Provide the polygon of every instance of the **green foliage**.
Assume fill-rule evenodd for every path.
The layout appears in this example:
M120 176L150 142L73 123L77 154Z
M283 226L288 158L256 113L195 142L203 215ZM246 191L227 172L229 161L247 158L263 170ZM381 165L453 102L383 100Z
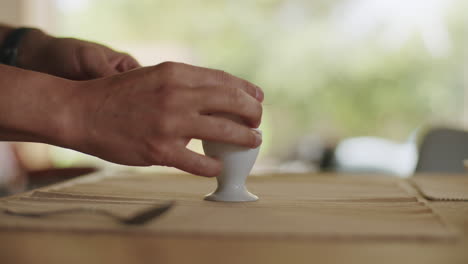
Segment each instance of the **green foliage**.
M139 1L123 0L90 1L85 9L63 14L62 33L110 44L121 41L140 43L170 42L187 46L192 50L201 66L219 68L249 80L263 87L266 93L264 130L270 141L270 151L282 150L298 136L313 131L333 131L341 136L374 135L402 139L418 126L433 121L456 121L461 116L463 107L463 67L467 64L465 50L468 43L467 23L461 8L457 8L451 13L447 23L453 43L450 56L441 58L433 57L427 52L419 35L415 34L399 48L393 50L385 49L378 43L377 32L357 44L337 41L336 31L333 31L330 19L334 6L343 1L269 0L254 1L216 0L192 1L188 0L143 0ZM298 15L293 17L283 11L293 8Z

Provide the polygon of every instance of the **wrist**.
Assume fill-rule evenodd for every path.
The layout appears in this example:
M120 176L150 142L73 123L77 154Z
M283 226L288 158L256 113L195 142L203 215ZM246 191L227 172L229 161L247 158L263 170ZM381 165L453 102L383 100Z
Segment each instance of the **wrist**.
M89 152L89 148L92 147L95 138L94 136L93 129L96 125L95 120L95 115L99 112L99 108L105 101L98 98L105 98L107 93L105 89L98 88L107 85L100 83L96 83L98 80L80 81L66 80L69 81L67 89L64 90L66 100L65 104L60 110L61 114L56 117L55 124L56 129L60 134L55 145L57 145L83 152Z
M58 78L48 75L7 66L0 66L0 88L2 86L0 102L0 140L15 141L26 141L47 143L57 145L63 145L67 124L69 116L69 104L73 82L65 79Z
M54 145L56 145L80 151L82 151L81 146L86 143L88 137L87 132L88 128L86 122L92 112L88 109L93 97L86 81L78 81L63 79L67 81L66 88L61 91L64 99L63 105L58 110L60 114L56 115L54 122L55 131L61 134L57 138L56 136Z

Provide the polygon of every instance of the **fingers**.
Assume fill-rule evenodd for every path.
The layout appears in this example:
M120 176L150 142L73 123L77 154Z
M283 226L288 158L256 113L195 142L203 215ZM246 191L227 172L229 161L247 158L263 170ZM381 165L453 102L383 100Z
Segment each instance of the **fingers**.
M116 59L115 62L111 61L104 57L99 58L92 60L93 61L88 60L89 62L86 68L88 77L92 79L115 75L116 74L128 71L142 66L132 57L130 55L126 54L119 53L119 58Z
M99 66L95 64L96 65L91 65L89 69L87 70L87 74L90 80L91 79L95 79L114 75L120 73L114 68L110 67L110 65L101 64L103 65L101 66Z
M109 76L111 76L119 73L112 64L108 62L105 56L99 56L96 58L85 58L84 61L83 69L87 75L88 79L94 79Z
M225 118L213 116L202 116L197 119L191 127L186 129L189 133L188 137L204 140L209 140L244 146L251 148L256 148L261 144L262 140L261 135L257 131Z
M122 57L118 63L115 67L117 71L121 73L124 72L137 68L141 67L141 66L136 59L129 55L124 53L121 53Z
M200 110L202 114L213 113L227 113L239 116L251 126L256 128L260 125L262 114L262 104L250 96L242 90L238 89L223 87L203 87L198 89L197 88L197 93L193 95L197 99L200 106Z
M190 150L186 148L181 148L180 150L176 151L173 155L175 158L169 161L167 165L175 167L182 170L196 175L208 177L214 177L218 175L221 171L222 167L222 163L219 161L210 157L199 154Z
M129 70L132 69L141 67L141 64L133 57L129 55L127 55L127 59L129 67Z
M222 86L227 87L238 88L244 91L256 99L260 102L263 102L264 98L264 94L261 88L245 80L234 76L226 72L219 70L209 69L203 68L208 73L206 76L207 80L211 84L215 86Z
M155 66L163 70L164 74L182 76L179 80L192 87L199 87L210 86L215 87L220 86L241 89L260 102L262 102L264 98L264 93L259 87L245 80L236 77L223 71L194 66L182 63L166 62Z

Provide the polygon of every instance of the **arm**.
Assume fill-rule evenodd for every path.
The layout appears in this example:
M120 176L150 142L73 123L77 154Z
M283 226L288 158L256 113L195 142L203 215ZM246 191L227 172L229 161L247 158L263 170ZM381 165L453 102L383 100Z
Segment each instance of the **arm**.
M109 161L125 165L144 166L158 165L171 166L199 175L214 176L221 170L222 165L219 161L188 150L185 146L192 138L224 142L251 147L256 147L261 144L261 136L251 128L259 126L261 120L263 93L259 87L221 71L197 67L179 63L164 63L131 71L139 65L128 55L115 52L101 45L72 39L60 39L48 36L39 30L34 30L27 33L21 41L18 59L19 66L32 71L0 65L0 140L42 142L72 149L93 155ZM225 113L239 116L245 120L245 124L240 124L210 113ZM0 31L5 33L12 28L4 27ZM74 81L69 79L89 80L85 81ZM39 72L53 74L61 78Z
M59 145L60 143L59 135L63 135L62 125L66 104L67 93L70 93L71 82L67 80L59 78L53 76L25 70L0 64L0 141L25 141L49 143Z
M20 68L46 73L60 77L75 80L87 80L109 76L120 73L140 67L139 63L132 57L125 53L115 51L105 46L99 44L71 38L61 38L53 37L38 29L32 29L23 36L19 45L17 63ZM2 43L6 36L16 28L9 26L0 24L0 43Z
M87 81L73 81L35 72L0 65L0 140L42 142L72 149L96 156L112 162L126 165L141 166L159 165L175 167L197 175L216 176L222 168L220 161L185 149L191 138L225 142L254 148L261 144L261 136L251 128L259 126L261 120L263 93L257 86L221 71L168 62L104 78ZM212 113L227 113L242 117L246 121L245 125L223 118L210 115Z

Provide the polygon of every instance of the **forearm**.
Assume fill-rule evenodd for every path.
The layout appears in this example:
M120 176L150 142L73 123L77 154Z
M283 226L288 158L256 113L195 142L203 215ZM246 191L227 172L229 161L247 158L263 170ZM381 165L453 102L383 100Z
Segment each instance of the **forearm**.
M0 64L0 141L21 141L40 142L61 145L67 120L67 101L70 98L72 81L67 80L40 73L20 69L3 65Z

